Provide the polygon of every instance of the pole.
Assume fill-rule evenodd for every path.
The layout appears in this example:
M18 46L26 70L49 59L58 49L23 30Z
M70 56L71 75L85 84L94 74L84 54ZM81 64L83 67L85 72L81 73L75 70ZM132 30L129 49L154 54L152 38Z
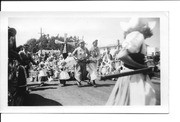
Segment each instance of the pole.
M100 76L100 80L104 80L108 79L121 77L131 75L142 73L148 73L153 71L153 67L149 67L151 68L144 68L133 71L120 73L116 74L113 74L104 76Z
M41 37L40 38L42 39L42 27L40 30ZM41 55L42 53L42 40L41 41Z

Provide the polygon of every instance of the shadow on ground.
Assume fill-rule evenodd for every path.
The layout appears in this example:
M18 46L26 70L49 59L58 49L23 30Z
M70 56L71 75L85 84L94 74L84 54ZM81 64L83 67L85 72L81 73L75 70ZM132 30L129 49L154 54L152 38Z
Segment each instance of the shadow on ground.
M114 86L116 84L97 84L97 87L107 87Z
M57 87L38 87L32 88L33 87L29 88L31 91L37 91L42 90L53 89L57 89Z
M96 87L109 87L115 85L113 84L96 84ZM94 86L88 84L86 85L84 84L80 87L92 87Z
M24 104L22 105L27 106L61 106L63 105L58 102L50 99L48 99L36 94L29 94L25 97Z

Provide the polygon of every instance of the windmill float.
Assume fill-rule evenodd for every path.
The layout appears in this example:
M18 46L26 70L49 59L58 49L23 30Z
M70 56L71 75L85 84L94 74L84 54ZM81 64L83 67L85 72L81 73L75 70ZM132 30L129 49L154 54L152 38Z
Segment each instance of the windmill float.
M67 44L69 44L73 46L75 46L76 42L73 40L70 42L67 41L67 33L65 33L64 36L64 41L61 41L57 39L55 40L55 44L65 44L63 51L64 52L68 51L67 50Z
M67 47L67 44L74 46L76 46L77 42L74 40L70 40L70 42L67 41L67 33L65 33L64 36L64 41L61 41L57 39L55 40L55 44L63 44L64 46L62 51L63 57L65 60L64 60L66 63L66 67L68 67L69 68L74 66L75 63L76 65L76 59L75 61L74 57L70 56L69 58L68 54L68 50L69 51Z
M64 59L66 59L66 57L67 57L70 50L69 48L68 50L68 45L70 45L74 47L76 47L77 43L77 41L73 39L68 40L67 37L67 33L65 33L64 36L64 41L63 41L56 39L55 40L55 44L62 44L63 46L62 54L63 54Z

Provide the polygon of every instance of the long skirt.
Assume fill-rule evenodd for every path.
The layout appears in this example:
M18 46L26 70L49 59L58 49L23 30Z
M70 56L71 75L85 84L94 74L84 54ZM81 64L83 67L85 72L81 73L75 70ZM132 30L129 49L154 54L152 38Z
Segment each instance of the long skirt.
M134 74L136 75L131 75L118 78L118 79L114 87L106 104L107 105L155 105L156 103L155 91L152 86L152 84L148 76L147 75L139 74ZM126 69L121 72L127 71L131 71L133 70L127 69Z
M80 61L76 64L75 69L75 79L78 81L83 81L87 79L87 75L88 73L86 69L86 62Z
M91 63L87 64L87 71L88 71L90 76L90 80L96 80L98 78L97 67L97 63Z
M48 81L48 77L46 76L39 76L39 78L38 78L41 83L43 83L47 81Z
M59 75L60 80L66 80L70 79L70 77L68 73L69 72L63 71L60 72L60 77Z

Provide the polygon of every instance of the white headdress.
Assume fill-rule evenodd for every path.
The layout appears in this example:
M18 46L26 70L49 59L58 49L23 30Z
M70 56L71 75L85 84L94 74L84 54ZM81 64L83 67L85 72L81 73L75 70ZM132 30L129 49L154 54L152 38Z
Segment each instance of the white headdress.
M133 17L135 18L131 18L128 22L120 22L120 26L123 31L126 31L130 29L131 28L135 28L141 26L143 27L148 26L152 31L154 27L155 27L156 23L155 21L151 21L147 19L143 18L139 18Z

